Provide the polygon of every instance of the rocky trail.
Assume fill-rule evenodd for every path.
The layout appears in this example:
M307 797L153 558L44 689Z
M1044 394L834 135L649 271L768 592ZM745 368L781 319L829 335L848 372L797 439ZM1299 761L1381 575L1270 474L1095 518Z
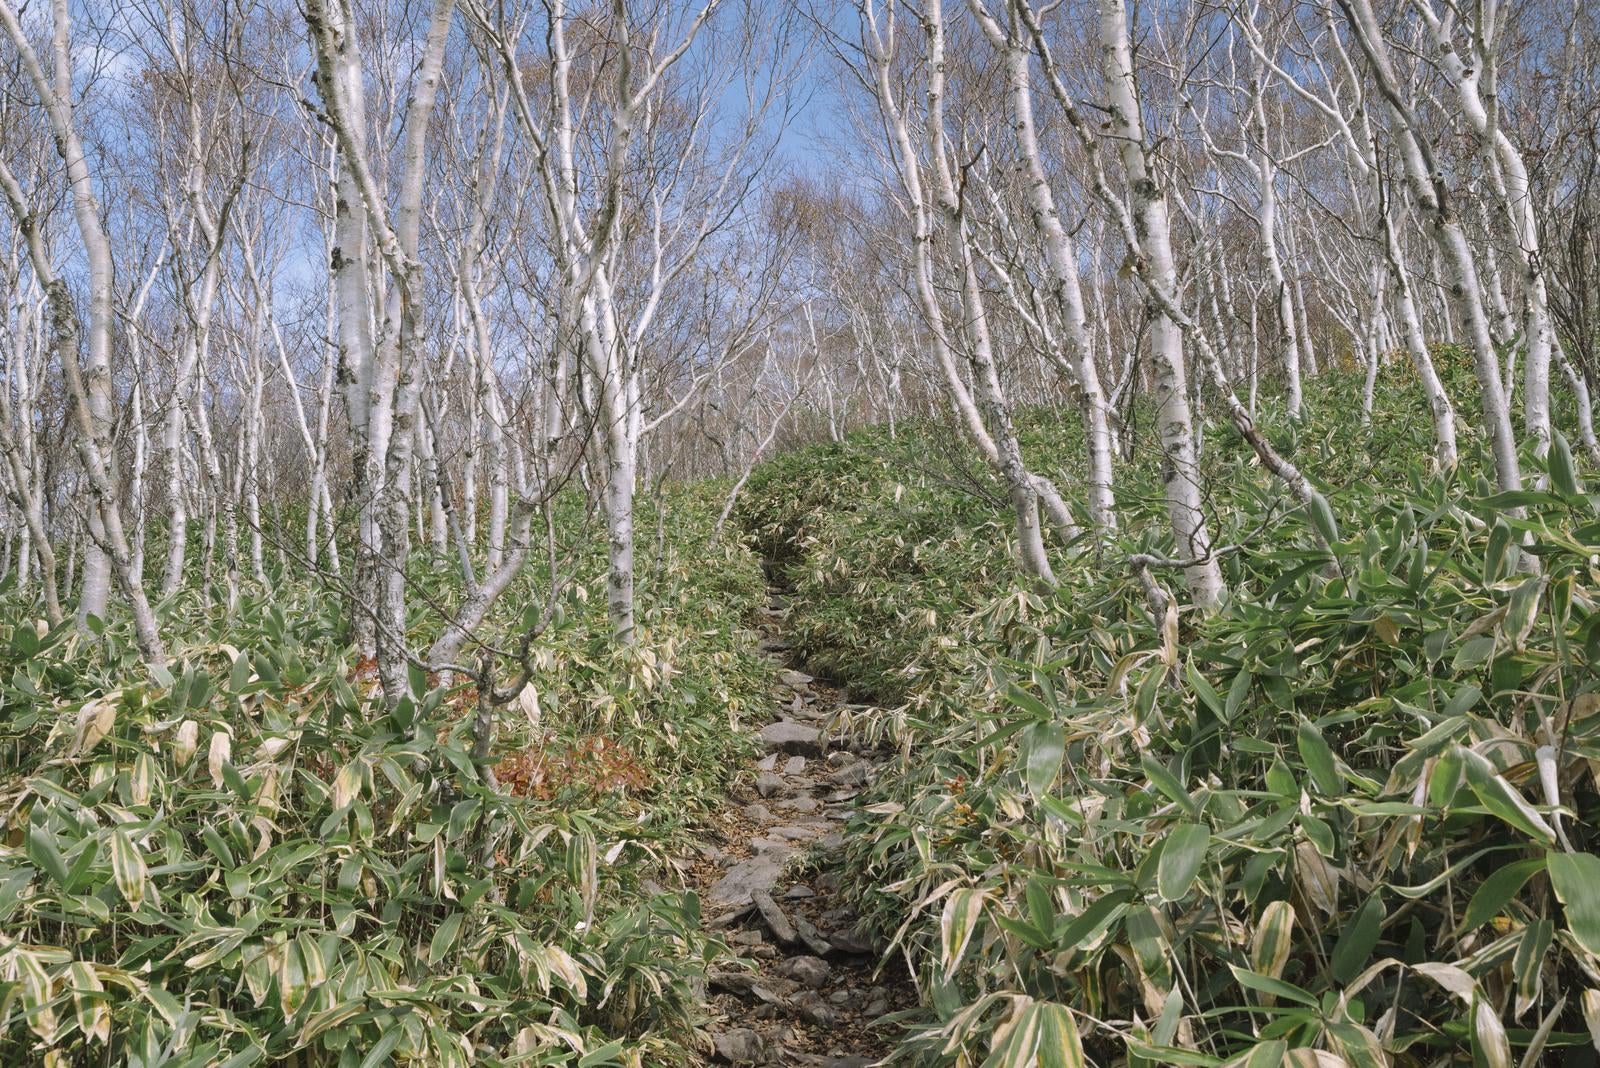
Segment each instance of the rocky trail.
M705 922L749 962L749 968L720 970L711 976L708 1005L715 1064L865 1068L888 1054L896 1041L895 1025L872 1023L915 1004L914 988L897 959L881 963L883 953L857 930L857 920L839 892L849 875L839 868L842 830L856 796L875 776L879 763L871 750L835 730L845 695L801 670L782 634L784 603L776 592L762 614L762 650L783 664L771 722L758 732L764 753L743 796L731 796L718 843L703 845L691 877L705 904Z

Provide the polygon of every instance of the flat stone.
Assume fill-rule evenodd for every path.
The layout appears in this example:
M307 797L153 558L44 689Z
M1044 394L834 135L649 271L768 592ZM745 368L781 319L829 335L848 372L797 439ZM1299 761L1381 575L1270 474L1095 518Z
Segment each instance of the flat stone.
M714 989L724 991L742 996L748 996L757 982L757 977L749 972L735 972L716 970L708 973L707 979L710 986Z
M816 992L808 990L797 994L790 1002L791 1010L808 1022L821 1027L830 1027L839 1021L840 1015L837 1010L832 1007Z
M773 821L775 817L771 810L764 804L752 803L744 806L742 810L746 818L759 823L768 823Z
M781 1007L786 1005L786 999L774 991L760 985L753 984L751 988L751 995L764 1003Z
M784 944L791 944L798 940L797 931L786 915L766 890L755 889L751 895L752 902L777 941Z
M763 1063L767 1044L759 1033L749 1028L735 1028L714 1037L714 1047L717 1057L727 1063L738 1065L753 1065Z
M794 669L784 669L779 676L780 682L789 687L798 690L809 686L814 680L813 676Z
M818 957L825 956L832 951L831 945L804 916L797 915L793 920L800 939Z
M796 853L796 848L786 840L778 838L756 837L749 841L750 850L756 856L769 858L779 863L783 863L793 857Z
M771 827L765 832L768 836L789 841L804 841L816 837L820 832L815 828L790 825Z
M779 975L796 981L813 989L820 988L827 982L832 970L830 965L819 957L807 955L789 957L775 966Z
M765 749L796 755L820 756L823 749L820 729L790 720L779 720L761 729L759 736Z
M821 1062L820 1068L870 1068L874 1062L869 1058L857 1056L845 1056L841 1057L830 1057Z
M804 772L808 762L806 756L792 756L785 763L782 770L782 774L789 776L798 776Z
M758 794L763 798L770 798L779 793L787 790L787 784L783 777L771 771L761 771L758 776L755 785Z
M766 636L761 639L758 644L759 649L765 652L783 652L791 649L791 644L782 638L773 636Z
M822 806L815 798L807 796L800 796L778 802L777 807L785 811L806 814L814 813Z
M772 772L776 769L779 755L775 753L764 756L757 764L757 770L763 772Z
M707 893L709 900L715 904L730 905L745 905L750 903L752 890L764 890L769 892L781 876L784 862L788 859L787 855L765 854L742 861L730 868Z
M784 897L790 900L810 899L816 896L815 891L810 887L804 884L797 883L789 888Z
M876 948L873 943L854 930L843 930L829 933L826 937L833 949L841 953L852 955L870 955L876 953Z
M844 788L856 788L866 785L872 777L872 766L863 760L839 768L829 774L828 780L837 786Z

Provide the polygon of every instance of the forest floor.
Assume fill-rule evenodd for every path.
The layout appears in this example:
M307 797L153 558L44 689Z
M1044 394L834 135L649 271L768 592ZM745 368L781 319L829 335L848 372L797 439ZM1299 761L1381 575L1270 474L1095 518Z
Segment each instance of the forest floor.
M839 865L844 823L850 816L854 797L876 776L882 757L839 730L846 694L804 672L783 636L784 601L775 590L761 613L762 649L782 665L770 723L758 731L763 756L754 764L755 778L731 793L720 818L710 829L693 868L692 881L706 903L705 924L739 953L747 967L713 972L707 996L715 1062L728 1064L863 1068L885 1057L896 1044L899 1029L882 1017L915 1007L916 992L899 958L883 959L882 948L859 933L855 914L843 899L849 876Z

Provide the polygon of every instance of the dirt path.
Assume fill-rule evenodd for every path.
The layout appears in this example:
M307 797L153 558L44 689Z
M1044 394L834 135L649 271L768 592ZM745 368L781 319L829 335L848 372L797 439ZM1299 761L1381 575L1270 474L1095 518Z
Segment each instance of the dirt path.
M833 718L844 702L843 694L799 670L782 635L783 601L776 593L762 617L763 649L785 666L772 709L773 721L759 732L764 753L755 767L754 789L731 797L721 844L704 846L692 879L705 904L706 926L719 932L751 965L750 970L724 970L713 974L707 999L717 1064L864 1068L888 1054L896 1040L895 1026L869 1027L877 1018L915 1005L912 985L895 962L876 975L881 953L856 931L856 918L837 893L846 876L838 867L843 824L854 798L878 771L873 754L830 733Z

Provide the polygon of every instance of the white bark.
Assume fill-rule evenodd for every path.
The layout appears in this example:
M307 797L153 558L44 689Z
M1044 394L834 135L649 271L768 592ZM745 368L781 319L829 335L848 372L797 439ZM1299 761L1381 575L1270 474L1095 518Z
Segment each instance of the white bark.
M11 0L0 0L0 16L46 113L66 171L75 223L87 258L89 279L88 337L81 369L77 352L78 318L65 282L55 277L32 217L9 170L3 184L19 229L27 232L35 272L50 301L50 317L63 373L67 382L78 431L78 449L94 499L88 522L94 542L86 556L83 590L78 608L80 625L91 615L105 614L111 571L115 572L130 607L141 652L147 662L162 663L167 656L140 576L133 571L131 553L123 527L116 476L109 457L114 401L110 361L113 320L113 270L110 243L101 221L99 201L74 118L69 14L66 0L52 0L54 81L47 76L21 26Z

